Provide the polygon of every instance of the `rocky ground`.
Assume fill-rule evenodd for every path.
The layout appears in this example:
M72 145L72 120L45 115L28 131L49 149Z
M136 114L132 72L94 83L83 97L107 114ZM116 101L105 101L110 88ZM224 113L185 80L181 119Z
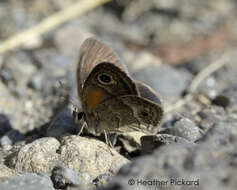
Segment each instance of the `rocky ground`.
M237 0L182 0L130 1L122 0L111 2L90 11L46 33L22 46L0 53L0 186L1 190L15 189L19 190L44 189L112 189L221 189L237 189L237 77L236 48L237 34L235 29L237 25L236 18ZM78 129L72 118L73 105L61 98L70 95L74 105L79 105L76 89L75 71L80 46L85 39L93 34L111 46L127 66L133 78L148 84L163 96L163 105L166 112L162 121L159 133L152 135L142 135L138 133L125 134L117 137L117 142L114 149L108 149L103 136L95 137L89 134L77 135ZM47 0L37 1L12 0L0 2L0 44L10 36L38 24L44 18L78 1ZM199 78L200 80L195 88L190 88ZM222 62L222 66L211 71L216 65ZM199 73L208 73L205 77ZM177 102L181 102L180 106L176 106ZM64 86L59 85L60 80Z

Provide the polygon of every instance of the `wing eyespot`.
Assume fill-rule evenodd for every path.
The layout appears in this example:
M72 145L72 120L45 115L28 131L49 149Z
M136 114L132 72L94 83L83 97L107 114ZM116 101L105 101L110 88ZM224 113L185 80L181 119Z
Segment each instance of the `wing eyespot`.
M112 76L106 73L101 73L97 75L97 80L102 84L107 85L111 85L116 83Z

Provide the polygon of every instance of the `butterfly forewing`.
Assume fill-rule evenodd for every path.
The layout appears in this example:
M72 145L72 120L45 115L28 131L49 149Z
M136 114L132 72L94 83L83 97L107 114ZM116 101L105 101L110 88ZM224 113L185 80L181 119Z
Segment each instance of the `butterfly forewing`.
M77 71L78 92L78 93L81 99L82 95L82 90L85 81L95 66L103 62L108 62L112 63L118 67L123 71L128 74L128 73L127 69L125 65L121 63L118 57L113 51L113 50L100 41L93 37L90 38L86 39L83 43L80 49L79 61Z

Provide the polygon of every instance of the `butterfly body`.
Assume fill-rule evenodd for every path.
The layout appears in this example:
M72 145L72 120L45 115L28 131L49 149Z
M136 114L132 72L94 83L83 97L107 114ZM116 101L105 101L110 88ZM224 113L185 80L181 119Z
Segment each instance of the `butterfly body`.
M116 55L113 51L104 44L94 38L89 38L83 43L77 71L78 88L78 92L82 105L83 112L85 113L85 120L88 127L88 131L95 135L99 135L105 131L108 133L124 133L134 131L150 131L157 127L163 115L163 111L160 99L156 93L148 86L140 82L135 81L130 77L126 67L122 64L120 62Z

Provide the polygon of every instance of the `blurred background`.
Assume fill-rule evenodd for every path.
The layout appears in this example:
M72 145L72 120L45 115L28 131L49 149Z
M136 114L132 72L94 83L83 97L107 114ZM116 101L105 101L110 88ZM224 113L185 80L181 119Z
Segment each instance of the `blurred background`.
M119 55L121 59L128 67L129 71L133 77L150 85L164 97L164 105L175 102L183 96L194 76L214 61L220 58L223 53L232 53L233 66L223 69L221 73L210 76L200 85L199 92L204 94L210 100L236 81L236 65L234 57L237 39L237 11L237 0L147 0L130 0L100 1L94 0L95 7L81 13L84 5L93 1L78 0L71 0L67 1L61 0L0 0L0 123L5 128L0 128L0 135L11 127L25 133L46 124L66 106L61 97L68 93L76 102L77 98L76 92L75 69L77 64L80 46L87 37L95 36L105 42ZM53 21L58 24L44 31L47 19L56 14L67 9L71 13L77 15L66 19L63 14L54 16ZM38 27L30 33L20 36L20 40L12 37L33 27ZM60 80L63 84L63 89L59 84Z

